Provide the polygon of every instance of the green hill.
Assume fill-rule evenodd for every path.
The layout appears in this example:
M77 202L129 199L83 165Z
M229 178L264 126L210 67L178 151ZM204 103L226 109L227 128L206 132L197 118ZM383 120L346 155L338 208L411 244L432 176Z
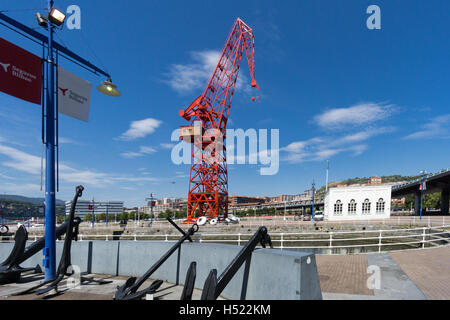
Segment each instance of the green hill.
M4 195L0 195L0 199L4 199L15 200L15 201L31 203L37 205L42 205L45 199L46 198L34 198L17 195L16 195L2 194ZM57 206L64 206L65 204L66 203L62 200L60 200L56 199L55 202Z
M43 217L44 213L39 213L39 208L42 207L42 202L38 202L38 204L30 202L15 200L17 199L0 198L0 209L4 219L8 220L12 220L25 218L29 215L32 217ZM66 206L56 205L56 215L64 215L65 207Z

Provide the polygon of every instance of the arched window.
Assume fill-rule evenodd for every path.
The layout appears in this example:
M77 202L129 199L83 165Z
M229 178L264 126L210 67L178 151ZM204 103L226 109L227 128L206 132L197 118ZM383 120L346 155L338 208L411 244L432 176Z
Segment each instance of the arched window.
M338 199L334 205L334 214L337 215L342 215L342 210L343 206L341 201L339 200Z
M354 215L356 214L357 204L355 200L353 198L348 204L348 214L350 215Z
M380 198L376 204L376 213L380 213L380 214L385 212L385 202L383 198Z
M370 214L371 208L371 204L369 199L365 199L362 205L362 214Z

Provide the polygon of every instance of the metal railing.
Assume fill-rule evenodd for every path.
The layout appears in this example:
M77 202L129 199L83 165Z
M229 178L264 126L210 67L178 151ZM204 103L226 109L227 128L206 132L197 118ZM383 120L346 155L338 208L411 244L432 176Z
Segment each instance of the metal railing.
M411 249L419 249L442 246L450 244L450 225L440 225L442 226L395 229L381 229L371 230L349 231L316 232L296 233L270 233L271 238L275 248L283 250L287 249L292 250L308 249L320 254L321 253L331 254L338 253L353 253L384 252ZM146 235L144 234L120 235L91 235L81 234L77 237L79 241L97 240L110 241L114 239L138 241L140 240L155 241L176 241L179 235L173 234ZM237 233L231 234L217 233L203 234L199 233L191 237L195 240L201 243L222 243L242 245L249 240L252 234L248 233Z

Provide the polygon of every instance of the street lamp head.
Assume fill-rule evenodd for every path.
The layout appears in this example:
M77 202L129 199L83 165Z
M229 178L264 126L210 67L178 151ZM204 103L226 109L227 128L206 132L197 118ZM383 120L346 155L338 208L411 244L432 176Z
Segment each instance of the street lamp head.
M40 26L46 29L48 28L48 18L42 15L41 13L37 12L36 14L36 18L39 26Z
M59 10L55 8L51 8L49 13L48 18L50 21L51 22L57 26L61 26L63 24L66 17L66 15Z
M119 90L117 90L117 85L116 85L112 82L111 78L109 78L105 81L102 81L102 85L97 87L97 90L107 95L115 97L121 96L121 94Z

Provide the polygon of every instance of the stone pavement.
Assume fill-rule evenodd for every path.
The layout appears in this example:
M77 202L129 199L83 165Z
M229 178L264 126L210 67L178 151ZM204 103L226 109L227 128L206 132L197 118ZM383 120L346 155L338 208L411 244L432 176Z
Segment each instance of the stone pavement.
M99 275L82 275L85 277L92 277L96 279L112 280L112 283L100 285L92 282L91 283L85 282L77 288L68 289L66 285L66 279L61 282L58 290L60 294L51 296L31 294L19 296L12 296L13 293L19 292L43 282L43 275L25 275L20 283L4 285L0 287L0 300L63 300L112 300L118 286L122 285L129 277ZM153 300L179 300L182 294L183 286L164 282L162 285L152 297ZM200 300L202 290L194 289L192 300ZM145 282L140 288L141 290L148 287L154 280L150 279ZM224 300L224 297L219 297L218 300Z
M401 251L395 252L346 255L316 255L316 259L323 298L327 300L407 300L440 299L450 300L450 246L444 247ZM60 289L62 294L50 297L38 296L34 294L15 297L10 295L40 283L43 279L43 275L25 275L20 283L0 286L0 300L30 300L41 299L64 300L111 300L118 285L122 285L128 277L100 275L85 275L91 277L113 280L110 284L99 285L95 283L85 283L78 289L66 290L65 281L61 283ZM153 296L153 299L176 300L180 298L183 286L173 284L165 282ZM368 272L369 266L375 266L380 272L380 288L368 289L367 279L374 275ZM200 300L201 290L195 289L193 295L193 300ZM149 280L140 288L142 289L150 285L153 280Z
M393 259L405 272L408 276L422 291L429 299L442 300L440 299L446 300L450 299L450 246L438 248L400 252L394 252L390 254Z
M446 247L399 251L398 252L349 255L320 255L316 256L321 287L324 299L341 300L379 299L394 300L450 299L450 246ZM378 266L380 271L380 288L369 289L367 283L368 278L373 274L367 271L369 266Z

